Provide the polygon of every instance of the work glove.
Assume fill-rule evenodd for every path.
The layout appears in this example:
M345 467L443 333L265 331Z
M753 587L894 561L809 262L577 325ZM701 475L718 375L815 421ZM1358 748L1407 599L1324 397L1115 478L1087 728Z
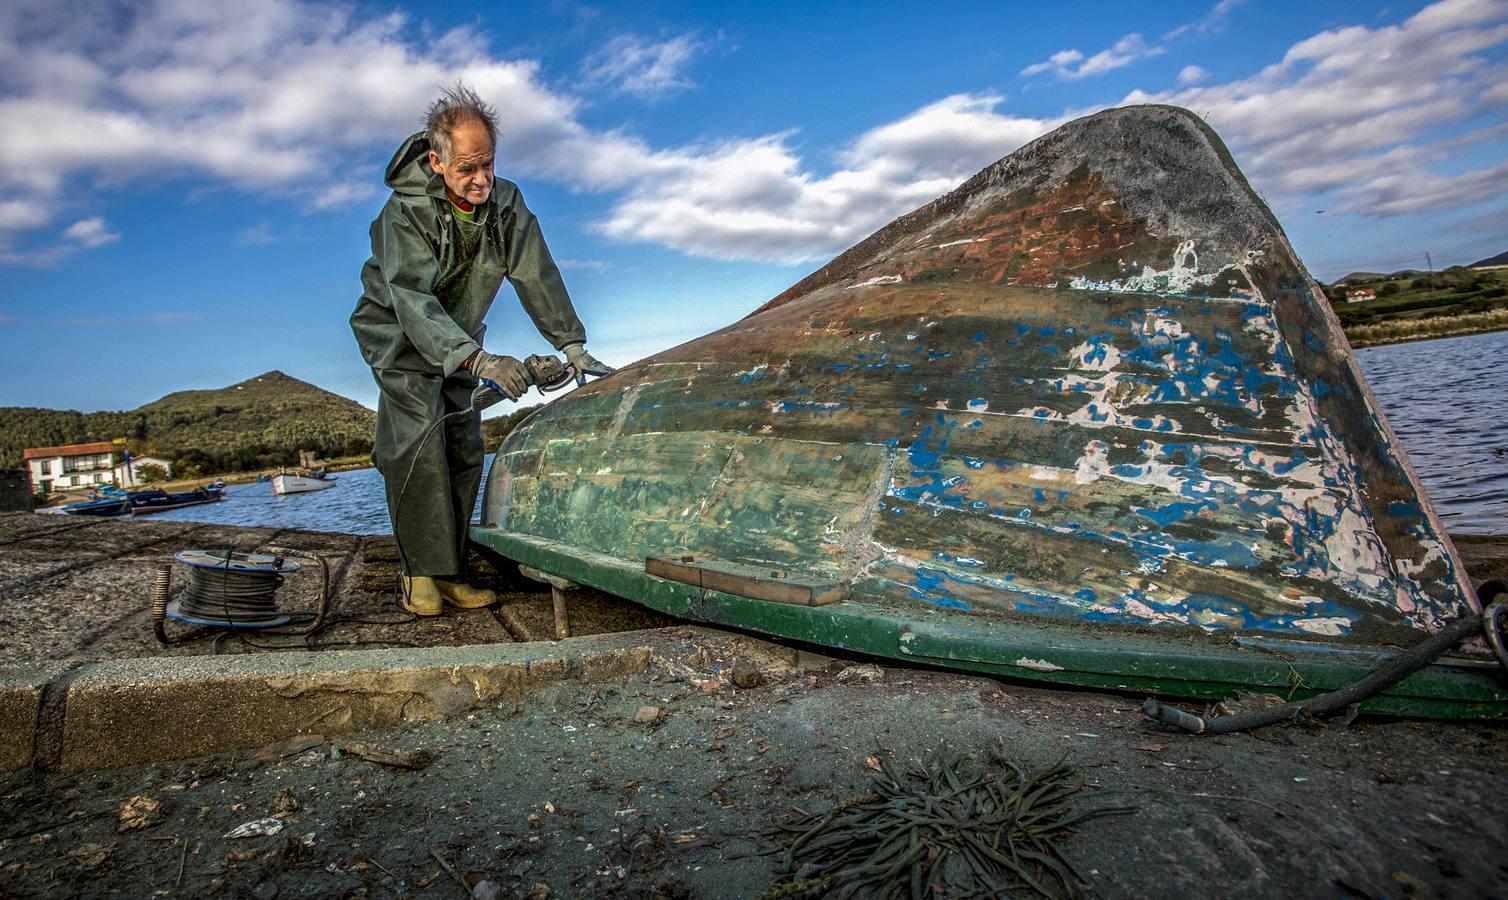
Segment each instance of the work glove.
M482 383L512 400L518 400L527 390L529 386L527 371L522 362L511 356L491 354L484 350L479 350L468 359L468 368Z
M586 384L586 376L602 376L613 373L614 369L598 360L586 350L584 342L573 342L561 348L565 355L568 363L576 369L576 379L578 386Z

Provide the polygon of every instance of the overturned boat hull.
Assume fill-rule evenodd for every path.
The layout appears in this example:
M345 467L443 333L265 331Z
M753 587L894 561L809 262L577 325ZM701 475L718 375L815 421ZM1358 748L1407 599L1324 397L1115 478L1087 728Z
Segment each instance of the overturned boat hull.
M526 564L680 616L886 656L1018 677L1200 697L1257 689L1299 695L1343 685L1475 605L1470 585L1397 440L1373 402L1326 301L1213 132L1183 109L1137 106L1079 119L1005 158L948 195L901 218L736 324L618 371L540 410L508 436L493 462L475 540ZM1373 712L1502 717L1508 698L1488 663L1468 653L1435 665L1368 703Z

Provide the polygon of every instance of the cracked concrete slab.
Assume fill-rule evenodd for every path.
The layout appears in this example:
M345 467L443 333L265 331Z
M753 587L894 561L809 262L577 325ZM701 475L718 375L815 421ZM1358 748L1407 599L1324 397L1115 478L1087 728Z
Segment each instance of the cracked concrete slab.
M37 732L46 688L70 668L66 663L56 663L37 667L0 669L0 771L6 771L31 765L34 759Z
M326 735L435 718L515 700L540 687L564 680L600 681L644 671L652 654L643 632L587 636L558 643L317 652L194 658L148 658L91 663L72 672L66 679L62 721L54 758L37 760L45 768L72 771L123 766L259 746L313 730ZM17 688L15 722L22 726L27 715L26 693ZM6 751L12 767L27 764L18 748Z

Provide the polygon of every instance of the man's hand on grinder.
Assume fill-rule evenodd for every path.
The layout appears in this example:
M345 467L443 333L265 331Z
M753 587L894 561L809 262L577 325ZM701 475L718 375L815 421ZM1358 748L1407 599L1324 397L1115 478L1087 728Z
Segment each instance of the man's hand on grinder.
M527 371L522 362L511 356L491 354L484 350L479 350L468 359L466 366L478 379L499 391L511 400L518 400L527 390L529 385Z
M613 373L614 369L598 360L586 350L584 342L573 342L561 348L565 355L568 363L576 369L576 378L578 386L585 384L587 375L598 377Z

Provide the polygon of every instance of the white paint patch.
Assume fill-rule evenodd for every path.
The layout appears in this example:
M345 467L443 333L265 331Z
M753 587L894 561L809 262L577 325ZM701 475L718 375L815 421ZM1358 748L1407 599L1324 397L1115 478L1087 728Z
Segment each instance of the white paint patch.
M1350 632L1351 622L1345 618L1335 617L1325 617L1296 620L1292 623L1295 627L1312 634L1327 636L1337 636Z
M1075 483L1080 484L1087 484L1097 480L1109 474L1110 466L1108 459L1109 446L1104 442L1095 440L1086 445L1084 454L1080 459L1075 474Z
M872 286L900 283L903 279L900 275L885 275L874 277L863 282L852 285L844 289L847 290Z
M1175 249L1171 266L1165 269L1157 269L1143 265L1141 273L1124 279L1094 280L1081 276L1074 277L1069 283L1070 289L1125 293L1148 293L1170 295L1187 294L1196 286L1211 286L1218 277L1233 266L1228 266L1218 271L1202 275L1198 273L1198 260L1194 240L1185 240Z
M1014 663L1015 666L1036 671L1047 672L1063 671L1064 667L1052 663L1046 660L1038 659L1032 659L1024 657L1017 659Z
M1095 343L1086 341L1073 348L1069 354L1076 367L1103 372L1109 372L1117 369L1121 361L1122 355L1119 349L1112 345L1103 342Z

